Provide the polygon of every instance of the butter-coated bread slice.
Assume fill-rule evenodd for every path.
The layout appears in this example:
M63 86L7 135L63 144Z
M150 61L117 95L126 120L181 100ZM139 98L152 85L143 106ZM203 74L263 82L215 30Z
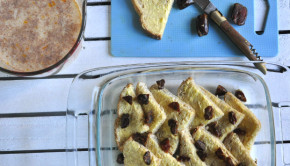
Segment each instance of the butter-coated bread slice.
M178 157L180 158L184 158L188 157L190 159L181 161L187 166L206 166L205 162L204 162L199 158L197 154L197 150L194 145L193 142L194 144L192 137L189 132L190 131L186 130L180 132L180 137L179 152Z
M165 112L167 117L166 120L160 128L156 133L157 139L158 137L159 142L161 142L167 139L169 139L170 145L169 153L172 154L176 151L179 141L178 133L177 132L188 128L189 124L192 123L195 114L195 110L176 96L171 93L171 92L164 88L163 89L159 89L157 84L155 84L151 86L150 90L152 93L157 102L162 106Z
M200 154L199 157L201 158L203 157L206 164L211 166L232 165L236 165L238 164L238 160L229 152L220 140L205 130L205 128L201 126L195 128L192 137L193 135L194 144L197 149L200 149L196 152Z
M191 123L191 128L196 127L200 125L205 125L211 123L211 122L219 120L224 114L221 109L205 95L199 87L193 80L190 76L189 78L182 82L178 89L178 97L195 109L196 113L196 116L192 124Z
M160 166L185 166L182 163L177 161L173 156L168 153L166 153L161 149L157 139L155 135L149 134L149 136L146 142L146 146L151 152L155 154L155 156L161 159Z
M143 133L148 131L149 130L149 126L147 126L144 122L144 114L141 106L138 102L136 98L136 96L133 85L132 84L128 84L123 90L121 93L118 105L118 107L117 111L118 117L115 121L115 139L117 144L120 151L122 151L124 142L134 133ZM124 120L127 122L122 122L122 119Z
M139 143L133 140L131 136L125 143L124 146L123 154L124 156L124 165L127 166L160 166L160 162L161 160L157 157L148 149Z
M200 86L200 88L208 98L209 98L223 111L224 115L221 119L217 121L217 129L220 131L221 135L218 139L222 140L231 132L241 123L244 118L244 114L241 113L236 110L230 106L222 100L208 91L204 88Z
M136 92L137 96L140 95L149 95L148 102L148 104L141 104L142 107L145 115L150 120L147 120L147 122L149 126L149 131L147 132L155 133L160 127L164 122L166 119L166 115L164 110L163 109L157 102L150 91L145 83L141 82L139 82L136 87Z
M260 122L251 110L246 107L242 102L231 93L229 92L227 92L224 97L225 101L225 102L238 111L244 114L246 116L234 132L236 132L244 146L245 146L249 151L254 143L255 139L255 138L260 130L261 128L261 124Z
M140 21L143 29L152 37L159 40L162 38L168 19L174 0L131 0L134 7L140 17Z
M253 159L251 157L249 152L244 146L237 135L238 134L232 133L230 133L224 140L223 142L225 146L239 162L241 165L252 166L257 166L257 165Z
M180 131L184 129L188 128L189 124L193 121L195 115L195 111L192 107L181 100L176 96L171 93L170 91L165 88L161 89L158 89L158 86L159 85L155 84L150 87L150 90L152 93L157 102L162 106L165 112L167 117L166 119L168 120L172 119L176 120L178 124L177 127L177 131Z

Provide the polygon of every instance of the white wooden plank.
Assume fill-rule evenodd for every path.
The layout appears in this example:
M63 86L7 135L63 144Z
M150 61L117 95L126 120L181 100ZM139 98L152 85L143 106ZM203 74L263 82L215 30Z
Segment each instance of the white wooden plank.
M58 153L43 153L23 154L18 154L0 155L0 157L1 165L6 166L66 166L66 153L64 152L60 152ZM78 159L80 164L81 162L81 166L87 166L89 165L88 156L88 152L78 152ZM70 166L74 166L76 165L72 165Z
M290 66L290 55L289 57L290 49L289 45L290 41L290 34L283 34L279 35L279 52L278 56L274 57L275 58L265 59L271 62L282 64L288 66Z
M283 157L282 145L281 144L277 144L276 147L276 165L279 166L284 166Z
M59 117L44 117L22 118L0 118L0 129L1 133L0 138L0 151L8 151L31 150L36 150L59 149L67 149L66 130L66 116L61 116ZM77 125L77 133L76 138L78 148L88 148L88 120L87 116L80 116ZM73 138L69 137L68 139L72 140Z
M93 37L106 37L110 36L109 29L109 24L110 6L105 5L107 6L88 6L87 9L87 22L85 32L85 36L86 38Z
M279 20L278 18L279 22L278 20L279 26L279 30L290 30L290 16L289 18L290 12L290 1L288 0L279 0L278 10Z
M69 87L71 83L72 79L42 79L38 80L13 81L0 81L0 107L1 113L12 113L35 112L40 112L61 111L65 111L67 107L67 98L69 90Z

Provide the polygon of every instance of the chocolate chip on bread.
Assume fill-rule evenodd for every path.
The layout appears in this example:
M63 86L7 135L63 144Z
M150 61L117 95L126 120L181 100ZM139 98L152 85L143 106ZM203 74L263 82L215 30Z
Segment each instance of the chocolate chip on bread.
M160 147L157 139L155 135L150 134L146 143L146 147L159 158L161 159L160 166L183 166L183 164L177 161L173 156L168 153L164 152Z

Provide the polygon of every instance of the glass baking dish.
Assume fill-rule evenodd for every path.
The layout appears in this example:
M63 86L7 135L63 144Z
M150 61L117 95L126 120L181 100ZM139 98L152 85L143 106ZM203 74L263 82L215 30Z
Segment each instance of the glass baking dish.
M67 122L67 164L71 166L80 166L85 164L78 161L78 152L83 150L78 149L78 135L83 132L87 132L88 158L88 166L109 166L117 165L116 158L119 153L115 142L114 131L114 122L116 118L116 114L117 104L121 90L129 83L145 82L149 86L155 83L156 80L165 79L167 88L175 94L180 83L189 76L193 77L197 84L202 85L213 93L218 84L225 86L228 91L240 89L244 92L247 98L246 105L251 109L261 122L262 128L257 137L251 153L252 157L257 160L259 166L272 166L276 165L276 138L275 129L279 128L278 138L282 138L280 126L274 125L273 108L279 111L280 101L289 101L289 98L283 98L284 95L275 95L271 99L270 94L289 94L290 88L281 89L280 87L286 87L290 85L285 80L290 80L289 69L285 66L274 64L266 64L268 71L267 75L262 75L252 64L256 62L181 62L175 63L141 64L133 65L109 67L94 69L81 73L73 80L68 99ZM80 116L88 116L88 127L81 129L78 125L78 120ZM281 80L272 80L276 79L281 76Z

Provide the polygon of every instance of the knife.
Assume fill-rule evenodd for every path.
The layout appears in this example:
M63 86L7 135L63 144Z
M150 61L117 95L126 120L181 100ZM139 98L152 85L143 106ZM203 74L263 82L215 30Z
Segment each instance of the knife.
M261 57L258 54L251 43L247 40L238 32L231 26L227 20L217 8L208 0L190 0L192 1L198 6L207 14L210 16L210 17L220 28L231 40L244 54L250 61L262 61ZM254 63L255 67L260 70L263 74L267 74L267 68L265 67L265 63Z

